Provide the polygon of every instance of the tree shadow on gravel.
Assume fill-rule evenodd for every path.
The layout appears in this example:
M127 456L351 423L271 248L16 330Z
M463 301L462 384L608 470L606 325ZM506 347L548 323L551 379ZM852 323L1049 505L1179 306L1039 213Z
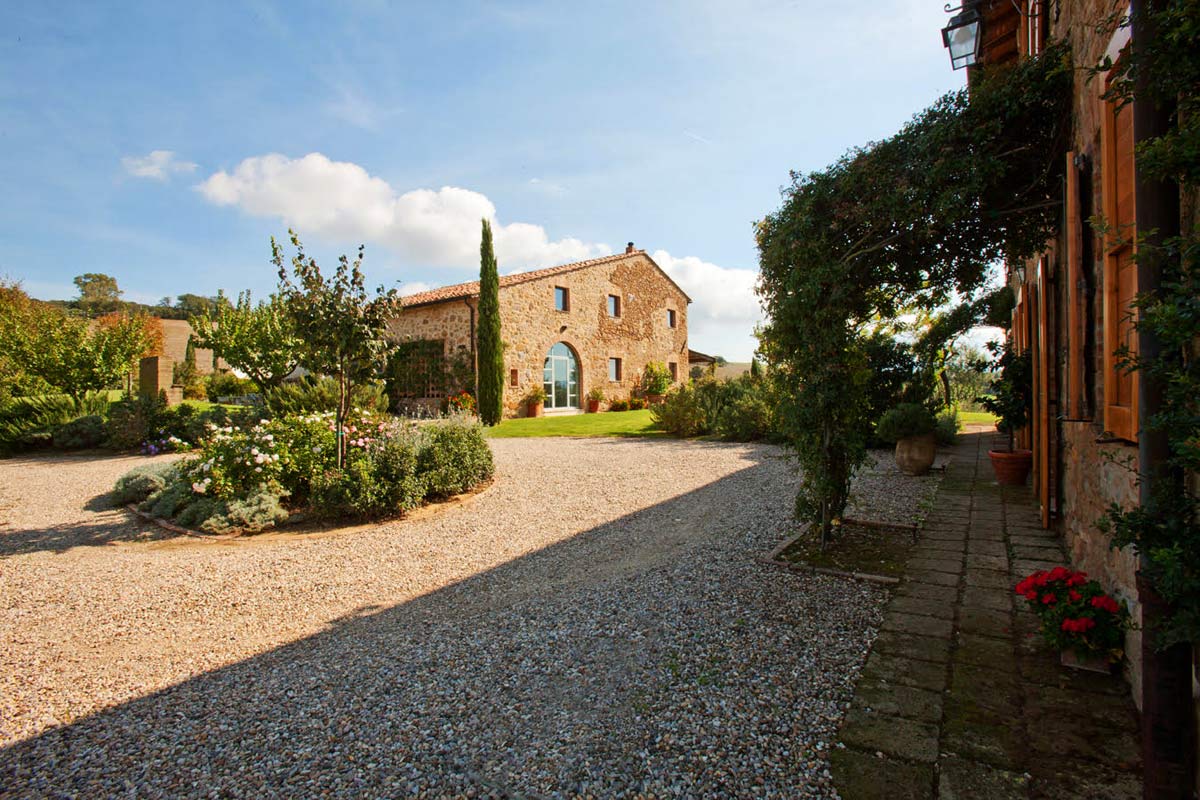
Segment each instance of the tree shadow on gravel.
M752 788L794 797L809 779L796 764L800 753L833 736L866 648L867 628L877 622L878 590L858 584L775 572L757 561L777 538L792 497L780 495L780 470L765 448L753 448L752 467L402 604L382 609L368 605L329 623L324 631L0 749L0 794L6 797L81 796L410 796L425 787L429 796L549 796L590 792L604 797L638 792L741 795Z
M178 534L168 532L153 525L130 519L126 521L117 521L52 525L39 528L9 528L0 524L0 559L37 552L61 553L77 547L106 546L122 543L143 543L175 538ZM110 505L105 508L88 510L112 510Z

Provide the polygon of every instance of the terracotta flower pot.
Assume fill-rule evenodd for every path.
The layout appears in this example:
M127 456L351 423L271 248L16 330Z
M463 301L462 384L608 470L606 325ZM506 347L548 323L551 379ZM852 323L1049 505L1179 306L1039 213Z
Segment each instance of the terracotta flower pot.
M917 476L926 474L932 466L936 456L936 435L931 433L924 435L902 439L897 442L895 450L895 460L901 471L909 475Z
M1021 486L1025 484L1032 465L1032 451L1026 450L1004 451L1000 450L990 450L989 455L997 481L1000 485Z
M645 398L649 406L650 405L655 405L663 403L666 395L658 394L646 394Z
M527 404L527 417L540 417L543 413L543 402L537 402L529 401Z
M587 413L595 413L599 412L600 404L600 400L587 399Z

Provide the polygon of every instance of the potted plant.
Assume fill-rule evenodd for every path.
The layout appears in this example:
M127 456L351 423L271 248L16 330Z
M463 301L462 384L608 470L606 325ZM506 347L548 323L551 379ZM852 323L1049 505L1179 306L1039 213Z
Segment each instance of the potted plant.
M1025 598L1034 614L1042 620L1041 632L1045 640L1060 651L1061 662L1069 667L1107 673L1123 658L1125 633L1131 626L1130 614L1124 605L1105 593L1097 581L1088 579L1086 574L1060 566L1047 571L1034 572L1016 585L1015 592Z
M642 377L642 390L646 400L650 404L657 404L662 402L671 383L670 373L665 365L660 362L650 362L645 367Z
M917 403L901 403L888 411L882 416L876 427L876 435L885 441L895 442L895 461L902 471L910 475L924 475L930 470L936 456L936 418L927 408Z
M526 394L524 400L528 417L538 417L542 416L543 410L543 406L547 396L544 388L540 385L536 385Z
M597 413L600 407L600 403L603 401L605 396L603 390L599 387L593 387L587 394L587 413Z
M990 449L989 454L997 482L1002 485L1024 486L1032 464L1032 451L1015 449L1015 432L1027 424L1032 398L1032 367L1030 353L1017 354L1007 345L995 363L999 375L991 384L991 394L977 399L987 410L999 417L997 428L1007 435L1007 450Z

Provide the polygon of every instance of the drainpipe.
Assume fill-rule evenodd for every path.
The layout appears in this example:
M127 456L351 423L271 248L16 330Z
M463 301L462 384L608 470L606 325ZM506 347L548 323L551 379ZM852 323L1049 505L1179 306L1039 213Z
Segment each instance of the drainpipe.
M1185 643L1158 650L1156 644L1167 605L1144 577L1146 556L1139 553L1138 593L1142 608L1142 745L1145 800L1171 800L1194 797L1196 761L1196 726L1192 690L1192 647ZM1135 169L1136 230L1148 246L1140 248L1137 264L1138 294L1156 294L1161 284L1163 251L1155 249L1156 256L1149 258L1151 248L1180 233L1180 194L1177 182L1150 180ZM1143 371L1138 374L1138 427L1139 505L1149 506L1160 482L1177 483L1180 491L1184 489L1181 475L1172 474L1167 464L1170 453L1166 431L1151 429L1151 421L1162 407L1163 386ZM1160 104L1151 96L1145 70L1139 70L1134 86L1133 125L1135 145L1169 132L1175 103ZM1166 0L1132 0L1132 47L1144 46L1159 35L1147 13L1164 9ZM1139 358L1152 362L1160 356L1160 344L1151 331L1139 326L1136 332Z

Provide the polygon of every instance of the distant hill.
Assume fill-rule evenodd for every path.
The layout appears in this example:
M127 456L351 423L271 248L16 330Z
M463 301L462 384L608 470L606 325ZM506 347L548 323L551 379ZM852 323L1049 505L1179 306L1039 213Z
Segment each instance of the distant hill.
M716 377L721 379L738 377L749 372L751 366L750 362L727 362L723 365L716 367Z

